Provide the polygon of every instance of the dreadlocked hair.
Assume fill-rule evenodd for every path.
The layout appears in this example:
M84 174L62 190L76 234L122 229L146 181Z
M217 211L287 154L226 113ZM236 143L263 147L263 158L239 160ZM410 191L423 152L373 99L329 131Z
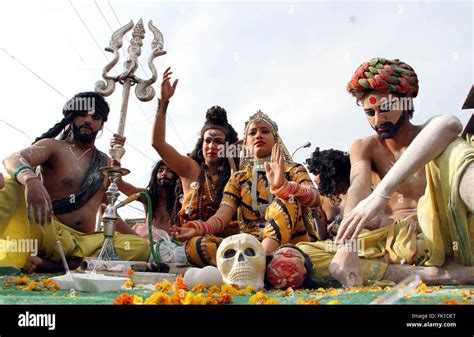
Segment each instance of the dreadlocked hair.
M320 175L319 192L323 195L332 198L347 192L350 182L350 170L351 168L349 155L341 151L332 149L320 151L319 146L312 154L311 158L307 158L306 163L310 172L315 175Z
M152 219L155 219L156 215L156 211L159 203L160 193L161 189L164 188L157 180L156 176L159 169L163 166L167 166L163 160L159 160L155 165L152 171L150 179L146 190L149 195L151 199L152 207ZM179 178L176 173L173 172L173 177L170 184L169 189L167 204L167 210L171 217L173 209L175 202L175 189L178 182ZM173 225L174 223L173 219L170 219L172 223Z
M226 130L226 144L235 144L238 140L238 135L232 125L228 123L226 110L219 106L213 106L206 111L206 121L203 128L210 126L216 126L216 129L222 130L222 129ZM226 184L230 177L231 171L230 165L227 158L222 158L221 163L218 168L219 172L219 180L216 193L216 198L214 201L214 205L218 207L219 206L223 196L223 191ZM199 193L203 193L204 183L203 185L205 170L205 161L202 152L202 147L204 140L204 132L201 132L201 135L196 144L194 150L188 155L201 166L201 171L199 179L200 182L199 187ZM237 167L239 168L238 157L233 157Z
M182 201L184 197L184 191L183 191L181 179L178 179L174 190L174 202L171 213L170 218L171 216L170 221L171 225L175 225L180 226L180 220L178 214L182 206Z
M62 132L59 140L64 140L68 138L71 132L71 123L75 117L82 113L86 112L93 108L102 118L103 123L107 121L108 115L110 109L108 104L102 95L94 92L82 92L77 94L66 102L63 108L63 112L64 118L43 134L35 139L33 144L42 139L49 138L55 138Z

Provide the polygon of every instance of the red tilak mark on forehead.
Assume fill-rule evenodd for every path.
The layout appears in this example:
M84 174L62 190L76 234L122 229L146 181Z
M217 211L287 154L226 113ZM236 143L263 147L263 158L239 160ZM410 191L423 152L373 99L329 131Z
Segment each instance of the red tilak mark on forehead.
M370 96L372 97L369 97L369 103L373 105L377 102L377 100L374 96Z

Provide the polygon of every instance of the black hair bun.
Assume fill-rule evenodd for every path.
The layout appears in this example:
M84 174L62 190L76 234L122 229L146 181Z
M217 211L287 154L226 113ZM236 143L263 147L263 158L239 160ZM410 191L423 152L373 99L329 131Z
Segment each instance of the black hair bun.
M214 106L210 108L209 108L206 113L206 124L211 124L223 126L227 126L228 125L227 114L226 110L223 108L219 106Z

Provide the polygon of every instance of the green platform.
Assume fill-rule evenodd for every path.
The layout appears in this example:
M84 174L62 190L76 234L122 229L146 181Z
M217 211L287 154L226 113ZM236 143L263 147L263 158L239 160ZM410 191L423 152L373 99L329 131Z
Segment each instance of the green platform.
M19 289L18 285L8 285L9 281L19 276L0 276L0 304L112 304L117 297L123 292L137 295L145 299L153 294L153 290L140 289L126 290L118 292L98 293L94 293L80 292L68 290L38 290L32 291ZM306 290L296 290L291 297L283 292L267 291L266 293L269 297L278 299L279 304L295 304L299 298L306 298L317 299L322 304L328 304L329 301L337 301L341 304L368 304L378 297L384 294L385 290L366 289L362 288L357 291L349 291L341 289L337 289L330 292L325 292L319 293ZM441 287L440 289L435 288L431 293L414 293L410 297L400 299L397 304L445 304L450 302L454 304L474 304L474 285L454 287L452 286ZM251 295L246 296L233 296L231 304L247 304ZM47 278L53 275L49 274L37 274L29 277L32 281L41 278Z

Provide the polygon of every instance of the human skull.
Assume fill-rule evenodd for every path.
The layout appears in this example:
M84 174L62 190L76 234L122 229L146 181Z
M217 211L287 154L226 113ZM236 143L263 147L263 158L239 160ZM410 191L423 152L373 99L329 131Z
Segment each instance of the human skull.
M235 284L242 288L251 285L255 289L259 289L263 288L263 284L265 269L265 256L262 244L252 235L244 233L231 236L224 239L217 250L217 266L222 275L224 282L228 284Z

